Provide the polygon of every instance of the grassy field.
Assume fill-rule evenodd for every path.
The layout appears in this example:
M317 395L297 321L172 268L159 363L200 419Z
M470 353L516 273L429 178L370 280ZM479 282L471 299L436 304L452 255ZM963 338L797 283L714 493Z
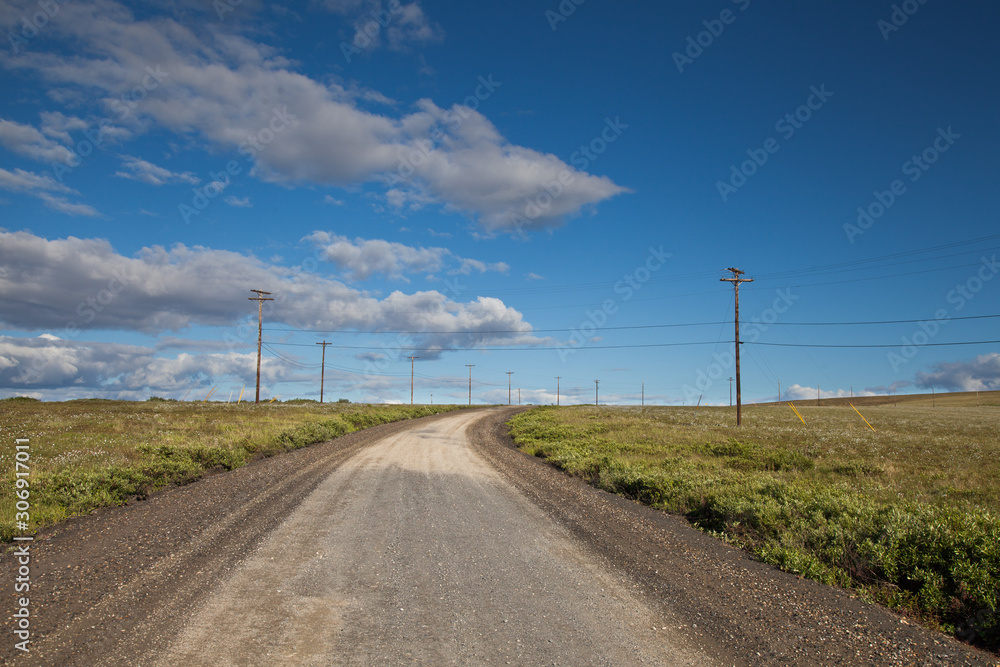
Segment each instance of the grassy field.
M16 492L15 439L29 439L29 485L30 519L28 532L98 507L121 504L133 497L142 497L167 485L190 482L213 469L235 469L256 457L267 456L321 442L365 427L457 409L451 406L425 406L321 404L310 401L230 405L209 402L77 400L59 403L20 399L0 400L0 433L3 445L0 449L0 491L0 541L9 541L15 533Z
M608 490L686 517L697 526L754 553L759 559L806 577L860 591L864 596L980 646L1000 650L1000 511L1000 409L996 406L946 406L927 397L926 405L914 401L859 407L875 431L849 406L796 405L806 424L786 405L744 407L743 428L736 428L734 408L623 408L603 407L537 408L513 418L512 434L522 449Z

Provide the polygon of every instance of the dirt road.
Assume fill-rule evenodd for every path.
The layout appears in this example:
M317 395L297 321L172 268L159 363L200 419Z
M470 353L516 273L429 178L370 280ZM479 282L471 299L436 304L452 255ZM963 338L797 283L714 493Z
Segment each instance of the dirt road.
M30 656L16 656L9 641L0 654L21 664L72 665L453 665L996 664L996 659L910 625L843 592L799 580L755 562L673 518L593 489L509 448L502 424L509 410L463 412L379 427L163 493L140 503L89 516L43 534L34 545L35 641Z

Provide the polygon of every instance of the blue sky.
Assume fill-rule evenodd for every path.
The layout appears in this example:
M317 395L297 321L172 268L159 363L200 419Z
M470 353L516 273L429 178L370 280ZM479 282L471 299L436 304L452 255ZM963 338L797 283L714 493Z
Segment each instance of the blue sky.
M726 268L738 267L755 280L740 287L744 401L796 399L855 394L1000 389L998 211L1000 46L994 37L1000 6L968 2L846 2L820 6L750 0L672 3L587 1L486 3L367 0L314 0L281 7L248 0L141 2L0 2L5 45L0 52L0 393L56 400L89 396L202 398L214 387L222 400L254 385L257 316L250 289L273 292L265 310L262 396L319 398L320 342L327 340L325 397L377 402L409 401L411 361L417 402L468 401L468 364L473 364L473 403L506 402L510 375L515 401L542 403L565 403L594 401L596 379L604 403L670 404L728 404L733 362L733 292Z

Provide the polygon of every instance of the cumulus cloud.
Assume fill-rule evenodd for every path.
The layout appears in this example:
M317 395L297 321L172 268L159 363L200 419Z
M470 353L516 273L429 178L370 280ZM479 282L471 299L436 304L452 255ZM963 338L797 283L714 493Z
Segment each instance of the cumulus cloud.
M936 364L931 372L926 373L922 372L918 373L915 378L916 385L924 389L937 388L944 388L951 391L977 391L996 390L1000 389L1000 353L987 353L969 361L947 362Z
M384 184L386 199L396 205L433 203L475 217L487 232L520 232L557 225L586 207L627 191L606 177L595 176L571 167L558 157L509 143L483 114L466 105L440 107L430 100L419 100L411 113L383 115L363 109L374 93L310 78L294 70L293 64L270 47L233 34L216 33L198 34L168 18L136 19L127 8L110 0L66 4L46 30L76 47L74 56L29 51L7 65L35 73L60 90L101 91L105 114L114 113L120 96L156 71L157 84L131 114L130 122L154 123L177 134L223 150L240 150L254 161L256 176L273 182L350 186L366 182ZM397 20L403 43L424 34L420 6L410 2ZM504 84L490 76L469 82L469 98L478 106ZM43 137L14 137L25 131L21 126L9 126L12 145L41 147Z
M457 262L458 266L449 273L469 275L474 271L481 273L489 271L505 272L510 268L503 262L488 264L478 260L459 257L444 247L418 248L390 241L357 238L353 240L328 232L318 231L304 238L321 249L322 257L331 262L355 280L363 280L375 275L383 275L390 278L404 279L407 273L432 273L442 270L449 261Z
M230 206L240 208L252 208L252 203L249 197L239 198L232 196L228 196L223 200Z
M479 297L462 304L435 290L406 294L397 290L381 300L339 282L295 267L285 267L235 252L177 245L169 249L158 246L143 248L130 258L117 253L106 240L70 238L49 240L27 232L0 232L0 297L5 305L0 314L3 324L25 330L76 331L91 329L138 331L153 335L197 325L235 328L235 336L248 339L252 331L241 331L251 309L249 287L273 292L277 301L268 303L267 320L299 329L373 331L400 330L432 333L413 335L413 342L428 347L427 358L456 347L495 345L532 345L548 341L535 337L521 313L495 298ZM492 334L493 330L514 332L509 334Z
M34 338L0 336L0 388L47 390L63 388L85 389L87 395L94 395L94 390L134 398L136 393L176 393L225 381L251 383L256 381L256 351L195 354L181 352L172 357L159 355L155 348L117 343L73 341L45 334ZM268 357L262 360L261 372L262 382L269 385L303 379L301 371L279 358Z
M122 156L122 162L123 171L116 172L116 176L139 181L156 186L161 186L170 183L180 183L197 184L200 180L196 175L190 172L173 172L167 169L136 157Z

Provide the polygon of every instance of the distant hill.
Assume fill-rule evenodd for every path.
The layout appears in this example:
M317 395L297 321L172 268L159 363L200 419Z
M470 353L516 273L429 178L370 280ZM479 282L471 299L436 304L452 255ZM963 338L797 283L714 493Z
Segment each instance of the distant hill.
M845 406L852 403L856 406L893 405L921 406L948 406L952 407L993 406L1000 407L1000 391L982 391L978 392L958 392L927 394L904 394L893 396L857 396L853 398L823 398L818 401L819 406ZM795 404L805 406L817 406L817 401L814 397L791 401ZM772 403L756 403L753 405L775 405Z

